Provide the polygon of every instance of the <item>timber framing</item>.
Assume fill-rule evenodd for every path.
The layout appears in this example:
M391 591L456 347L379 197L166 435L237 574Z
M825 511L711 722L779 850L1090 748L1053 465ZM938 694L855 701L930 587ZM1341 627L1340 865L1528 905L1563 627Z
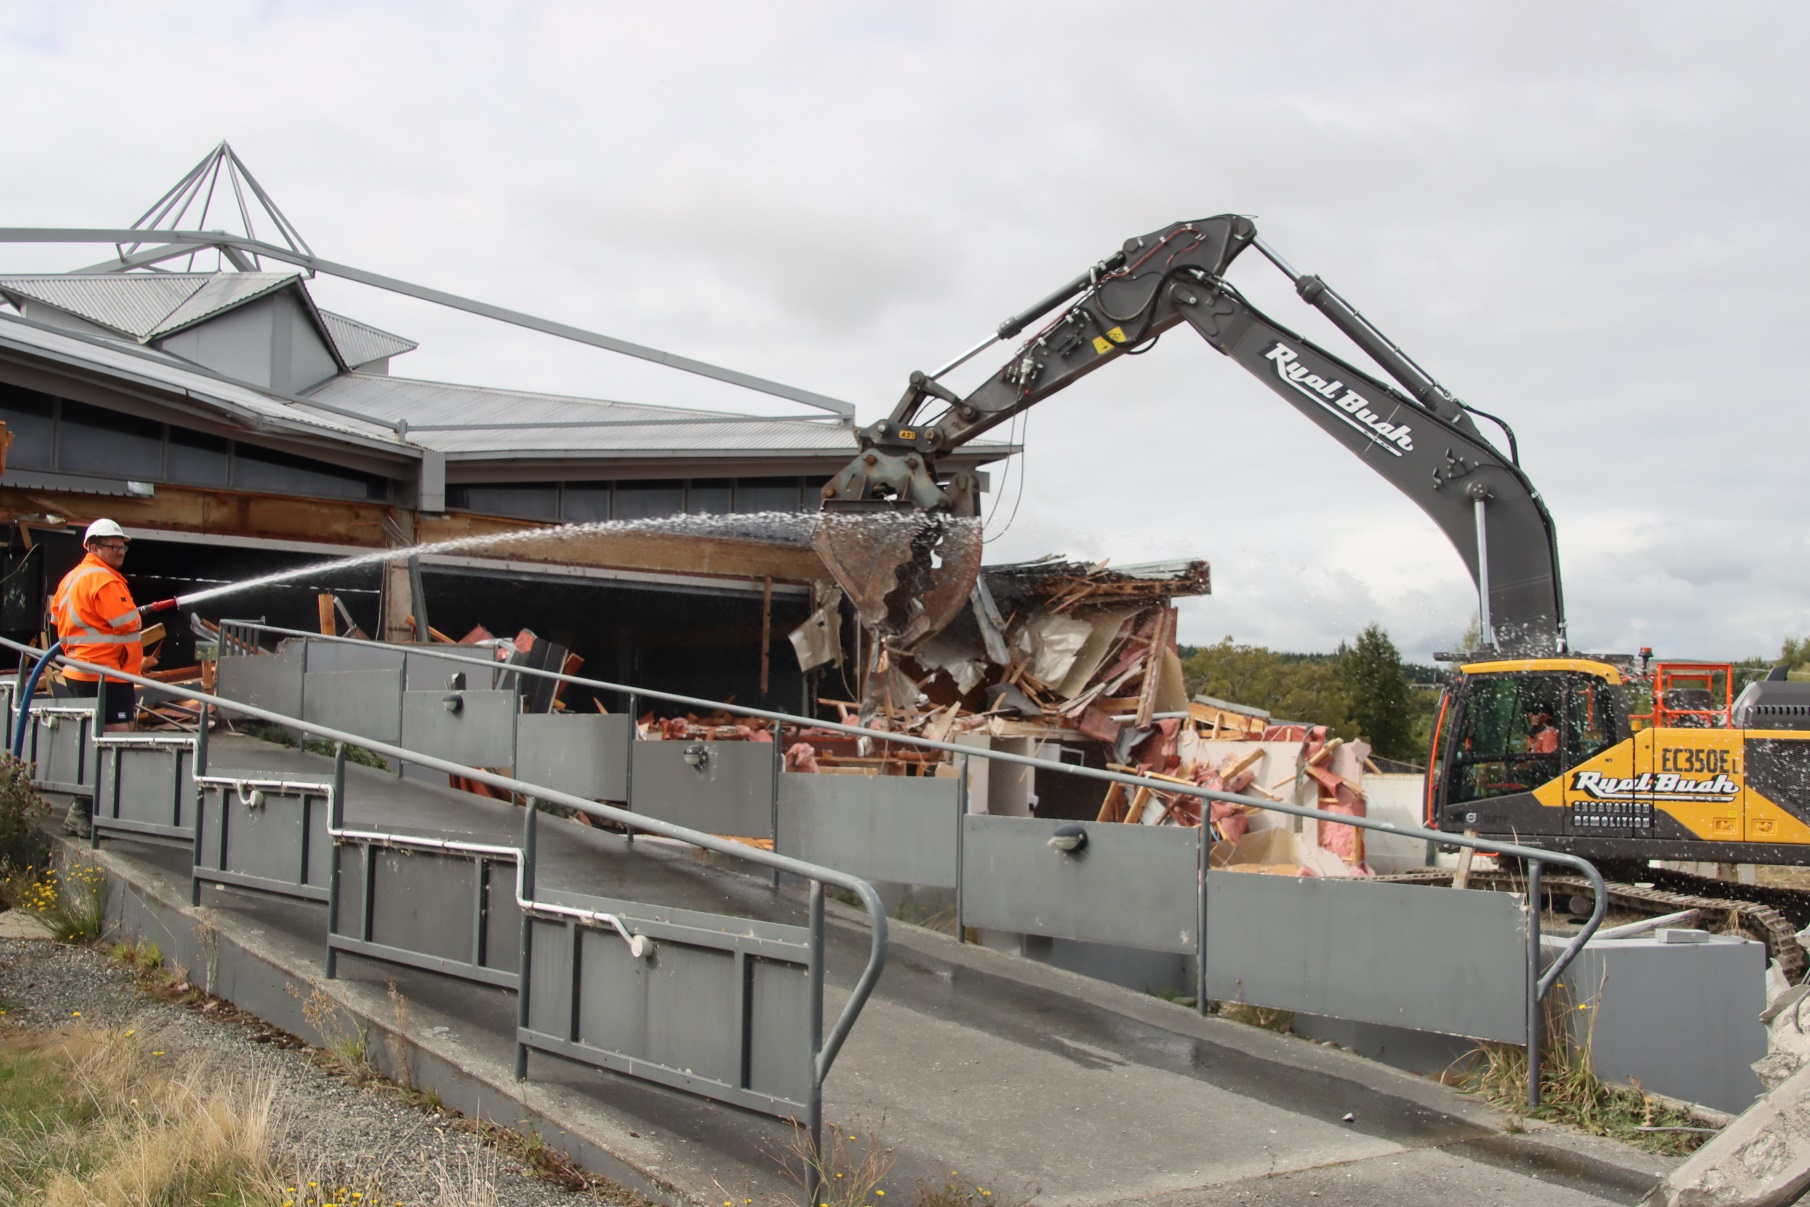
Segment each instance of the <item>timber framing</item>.
M62 530L75 529L104 514L145 535L167 532L217 538L228 544L244 538L312 543L348 548L380 549L398 544L393 533L415 531L416 543L426 546L448 539L510 534L548 528L545 523L465 513L429 515L383 503L300 497L247 491L160 485L154 498L122 497L0 487L0 505L9 521L49 528L39 517L64 516ZM828 573L812 549L771 543L665 533L623 532L512 540L497 553L511 561L655 573L806 584L826 578ZM482 547L460 551L472 557L486 557Z

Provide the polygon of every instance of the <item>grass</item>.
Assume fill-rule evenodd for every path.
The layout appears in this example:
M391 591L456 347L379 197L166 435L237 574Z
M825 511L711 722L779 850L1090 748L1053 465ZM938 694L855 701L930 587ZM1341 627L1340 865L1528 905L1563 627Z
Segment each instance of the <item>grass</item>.
M66 861L63 867L25 868L22 875L8 881L11 906L39 918L60 941L88 944L99 936L104 921L105 901L105 876L99 865L84 857L75 857Z
M821 1149L814 1148L803 1127L797 1128L781 1157L782 1167L797 1181L801 1173L814 1168L821 1180L816 1207L889 1207L887 1183L895 1162L894 1151L883 1144L878 1127L859 1135L854 1129L826 1123ZM998 1193L952 1171L942 1184L918 1183L908 1199L915 1207L1027 1207L1041 1192L1034 1188L1020 1192ZM754 1199L725 1193L722 1199L723 1207L751 1207ZM908 1198L895 1190L891 1200L903 1207Z
M239 1207L280 1207L284 1199L269 1156L274 1124L272 1086L176 1055L159 1037L131 1027L102 1029L76 1023L47 1033L0 1027L0 1204L40 1203L53 1207L99 1204L141 1207L202 1203Z
M310 986L310 992L305 996L291 983L284 987L290 995L301 1000L303 1017L321 1038L321 1050L330 1064L340 1073L356 1083L363 1083L378 1076L370 1060L366 1033L354 1017L345 1011L317 984Z
M1222 1018L1282 1034L1291 1033L1294 1017L1294 1012L1230 1001L1219 1002L1217 1012Z
M1523 1117L1567 1125L1588 1133L1615 1139L1643 1150L1664 1155L1682 1155L1697 1149L1708 1137L1699 1132L1642 1130L1653 1128L1692 1128L1697 1121L1688 1112L1666 1107L1634 1083L1627 1087L1610 1086L1597 1075L1589 1058L1594 1016L1593 1002L1575 1003L1559 986L1549 998L1540 1074L1541 1106L1527 1114L1528 1055L1524 1046L1485 1044L1476 1049L1455 1080L1464 1091L1484 1098L1510 1114L1510 1132L1524 1131Z
M279 725L260 722L241 722L234 727L239 734L263 741L290 746L294 746L294 738L290 731ZM386 771L390 769L388 762L381 756L365 748L354 745L346 745L346 762ZM338 745L322 740L305 738L302 748L305 752L333 757Z

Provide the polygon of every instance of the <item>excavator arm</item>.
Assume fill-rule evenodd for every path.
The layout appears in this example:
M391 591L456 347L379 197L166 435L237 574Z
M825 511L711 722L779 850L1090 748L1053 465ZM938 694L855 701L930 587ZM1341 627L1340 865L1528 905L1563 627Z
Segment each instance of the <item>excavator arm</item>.
M890 415L856 433L862 451L823 491L826 515L816 538L817 548L865 618L906 648L942 626L964 603L980 566L976 486L970 474L938 475L938 459L1119 357L1146 352L1165 331L1184 324L1261 381L1410 498L1439 525L1462 557L1478 587L1484 641L1505 654L1540 657L1565 649L1563 607L1554 528L1542 499L1516 463L1512 431L1506 458L1478 430L1473 414L1318 277L1299 274L1262 242L1249 218L1224 215L1170 226L1136 239L998 329L995 335L933 374L916 373ZM1290 278L1302 299L1319 310L1400 385L1388 385L1275 322L1252 306L1223 277L1236 256L1253 245ZM1031 329L1010 360L965 398L937 380L998 340L1012 339Z

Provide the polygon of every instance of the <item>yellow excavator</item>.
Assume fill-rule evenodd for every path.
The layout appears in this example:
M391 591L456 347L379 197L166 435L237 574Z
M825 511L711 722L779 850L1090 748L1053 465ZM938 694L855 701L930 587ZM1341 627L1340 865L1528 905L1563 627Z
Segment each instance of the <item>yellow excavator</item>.
M1425 808L1428 827L1533 843L1599 861L1629 896L1667 897L1650 860L1810 866L1810 683L1789 682L1781 671L1738 692L1732 666L1575 654L1568 649L1554 525L1541 497L1519 466L1516 436L1504 421L1456 398L1319 277L1295 271L1242 215L1179 222L1131 240L937 371L914 373L892 413L857 432L857 457L825 486L815 546L867 626L897 649L908 650L950 621L968 601L981 560L977 485L968 473L938 474L938 459L1117 358L1146 352L1166 331L1183 324L1252 374L1415 502L1443 530L1477 582L1482 651L1459 664L1443 689L1430 755ZM1225 277L1235 258L1252 247L1291 280L1298 295L1353 341L1395 384L1359 369L1260 313ZM1671 874L1667 888L1741 896L1742 924L1761 931L1801 971L1803 952L1788 936L1810 918L1810 895ZM999 341L1017 341L1012 355L979 388L959 396L940 379ZM1485 436L1479 420L1498 431L1507 451Z

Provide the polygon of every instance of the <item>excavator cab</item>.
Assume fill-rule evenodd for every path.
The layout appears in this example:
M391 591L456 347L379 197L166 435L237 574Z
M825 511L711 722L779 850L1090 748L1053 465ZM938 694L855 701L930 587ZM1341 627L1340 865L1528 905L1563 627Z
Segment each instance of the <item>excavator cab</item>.
M1475 663L1462 666L1442 696L1430 750L1426 818L1429 828L1532 835L1552 832L1563 812L1544 808L1569 770L1595 759L1631 734L1622 673L1610 664L1584 659L1557 658Z

